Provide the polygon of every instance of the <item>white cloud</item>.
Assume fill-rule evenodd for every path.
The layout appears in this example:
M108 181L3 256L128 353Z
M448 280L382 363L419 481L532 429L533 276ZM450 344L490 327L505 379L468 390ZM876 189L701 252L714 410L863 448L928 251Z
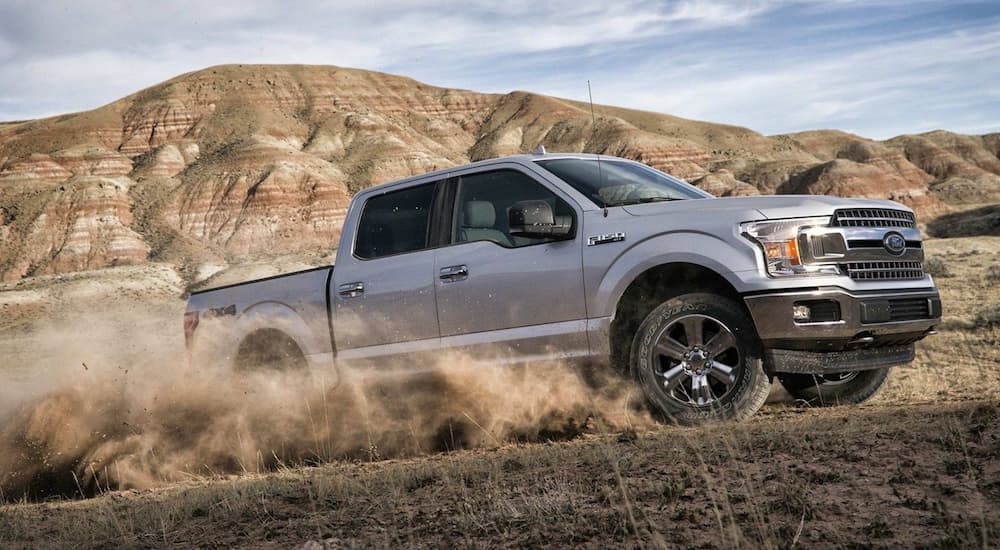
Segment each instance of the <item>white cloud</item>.
M14 119L92 108L181 73L221 63L298 63L331 64L397 72L435 84L497 92L521 89L585 99L587 78L594 80L595 101L743 125L769 133L840 125L878 136L909 130L921 120L936 121L960 130L1000 121L997 87L985 85L1000 81L1000 5L984 18L982 8L966 18L951 13L962 6L941 1L899 2L810 1L628 0L608 4L591 0L509 0L501 4L482 1L457 3L395 0L389 2L304 0L291 6L277 0L203 2L199 0L133 2L126 11L117 0L83 0L73 4L9 0L0 5L0 81L4 85L0 119Z
M726 11L707 1L686 1L666 10L659 2L630 1L611 4L567 1L547 2L511 1L498 10L492 2L474 2L454 5L411 2L305 2L290 6L277 0L201 2L194 0L140 3L125 11L115 0L91 0L73 4L12 1L0 7L0 55L8 42L13 58L0 64L0 81L9 83L8 94L19 98L0 106L0 118L22 118L95 107L179 73L222 63L317 63L380 69L402 65L433 77L436 68L454 63L470 64L487 63L496 56L519 56L549 51L635 41L667 32L666 23L694 20L706 24L723 24L745 10Z
M756 16L768 10L773 5L766 2L725 2L702 0L687 0L679 3L669 16L670 21L695 22L707 25L727 25L742 24L747 22Z
M933 112L945 123L961 121L948 112L974 109L997 95L993 83L1000 82L1000 23L970 33L958 33L858 48L848 54L841 50L809 50L782 61L772 57L749 62L743 57L718 53L709 62L694 66L677 66L652 59L625 78L602 84L601 102L614 98L620 103L683 116L745 125L763 132L774 133L851 124L869 136L884 137L914 130L914 117ZM973 131L991 127L1000 130L1000 106L994 105L993 110L979 115L992 118L991 123L952 128ZM561 89L565 93L580 98L572 89Z
M0 60L5 60L13 56L15 49L13 45L0 34Z

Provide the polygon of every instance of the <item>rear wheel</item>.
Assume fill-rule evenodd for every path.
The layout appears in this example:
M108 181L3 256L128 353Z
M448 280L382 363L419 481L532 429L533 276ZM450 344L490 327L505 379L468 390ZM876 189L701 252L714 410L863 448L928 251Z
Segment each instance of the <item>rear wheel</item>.
M696 425L724 419L742 420L748 418L761 407L768 395L769 381L755 352L758 347L756 333L749 317L738 304L727 298L708 293L691 293L669 299L651 312L640 325L634 337L630 357L632 368L650 402L667 420L684 425Z
M254 332L246 337L240 345L237 351L234 367L238 369L290 370L303 368L308 365L303 353L295 341L285 333L275 329L262 329Z
M821 375L778 373L777 377L789 394L814 406L830 406L844 404L859 404L871 399L880 392L888 380L890 368Z

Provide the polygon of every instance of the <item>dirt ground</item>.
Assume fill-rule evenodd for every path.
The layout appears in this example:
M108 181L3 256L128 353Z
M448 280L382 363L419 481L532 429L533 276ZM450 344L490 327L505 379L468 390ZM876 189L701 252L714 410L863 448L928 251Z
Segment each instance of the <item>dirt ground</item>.
M938 548L995 547L1000 531L1000 311L1000 255L1000 236L927 240L927 257L942 259L936 279L946 308L940 334L919 343L916 363L895 370L890 384L878 398L862 407L804 408L784 400L776 387L772 401L748 423L689 429L622 422L612 428L590 424L570 433L536 434L530 440L485 438L476 448L386 460L378 451L313 467L278 466L270 473L198 472L155 488L107 491L92 499L27 502L7 494L0 499L0 547L213 546L331 548L405 546L482 546ZM96 369L120 369L178 345L183 281L168 267L146 266L28 280L0 288L0 418L63 384L70 384ZM119 320L111 328L78 323L94 307ZM118 348L115 365L100 365L106 347ZM156 334L157 338L129 338L138 331ZM149 315L133 315L138 302Z

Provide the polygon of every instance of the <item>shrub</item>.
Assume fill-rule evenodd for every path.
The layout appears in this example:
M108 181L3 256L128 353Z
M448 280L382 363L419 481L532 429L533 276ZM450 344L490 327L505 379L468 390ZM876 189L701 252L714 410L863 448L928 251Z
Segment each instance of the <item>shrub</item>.
M938 256L930 256L924 259L924 270L928 273L935 277L947 278L952 276L947 263L944 259Z
M988 327L1000 327L1000 303L994 303L980 309L977 313L975 320L975 325L978 327L990 328Z
M992 282L1000 281L1000 265L991 265L986 271L985 276L986 280Z

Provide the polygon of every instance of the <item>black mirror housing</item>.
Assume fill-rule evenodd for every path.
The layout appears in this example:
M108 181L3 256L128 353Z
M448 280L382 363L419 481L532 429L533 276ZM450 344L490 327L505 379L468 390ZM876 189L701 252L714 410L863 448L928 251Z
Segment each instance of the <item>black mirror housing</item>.
M530 238L567 238L572 236L572 216L555 216L549 203L543 200L526 200L515 203L508 208L508 224L511 235Z

